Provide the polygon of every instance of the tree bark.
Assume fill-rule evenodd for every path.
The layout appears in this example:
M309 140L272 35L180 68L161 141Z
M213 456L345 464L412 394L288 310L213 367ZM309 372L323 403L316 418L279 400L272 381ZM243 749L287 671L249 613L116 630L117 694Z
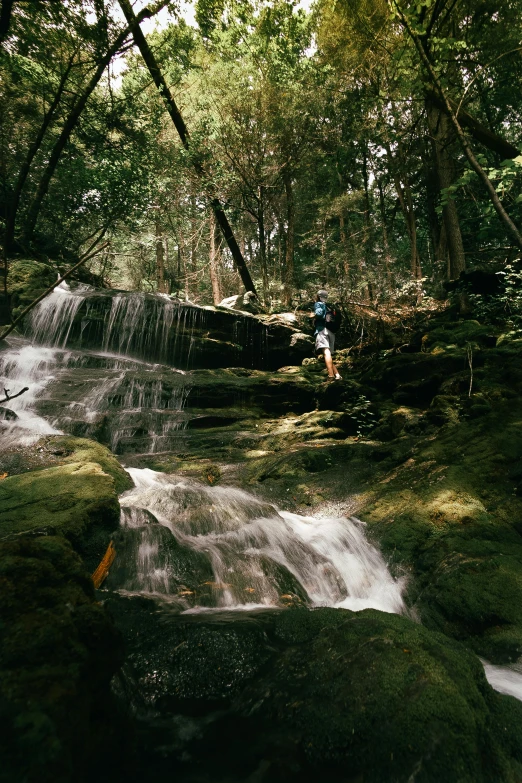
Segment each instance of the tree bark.
M386 221L386 212L385 207L384 190L380 179L378 183L381 218L381 222L383 241L384 258L387 282L391 293L392 288L391 263L391 259Z
M139 19L135 15L129 0L119 0L120 6L132 31L135 43L140 52L154 82L164 101L167 110L177 131L183 146L190 151L190 136L186 125L156 60L146 40L139 23ZM226 215L218 197L212 191L211 186L205 186L205 191L215 215L216 219L229 248L246 290L256 294L256 290L249 271ZM193 156L192 163L197 174L202 182L207 179L205 170L200 162Z
M14 0L2 0L1 4L0 17L0 43L2 43L7 37L9 33L9 29L11 20L12 10L14 4Z
M447 115L436 108L429 100L427 106L428 125L430 129L436 165L439 194L450 187L455 180L455 171L453 161L448 149L455 138L453 128ZM457 279L466 267L464 250L457 207L454 199L450 197L443 207L442 214L445 231L445 240L449 258L447 275L449 280Z
M156 256L156 271L157 291L160 293L165 293L165 269L164 246L164 238L160 222L158 216L156 216L155 223Z
M218 268L219 264L220 248L219 235L217 231L217 226L213 212L211 211L209 225L210 243L210 256L209 261L211 282L212 286L213 300L214 305L219 305L223 298L220 285Z
M286 199L286 213L287 220L286 243L285 263L283 285L283 299L285 306L290 306L292 300L294 277L294 253L295 231L295 205L291 173L286 167L283 174Z
M257 215L258 229L259 254L259 258L262 275L263 301L266 306L269 300L269 286L266 243L265 226L264 216L265 214L265 189L263 185L259 186L259 195Z

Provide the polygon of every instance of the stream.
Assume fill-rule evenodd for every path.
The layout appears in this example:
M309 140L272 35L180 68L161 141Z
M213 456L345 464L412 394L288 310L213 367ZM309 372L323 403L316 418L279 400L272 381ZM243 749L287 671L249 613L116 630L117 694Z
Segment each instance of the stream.
M121 495L121 523L116 535L117 558L104 588L119 595L151 599L175 614L205 618L213 614L233 613L234 617L291 606L347 608L356 611L372 607L388 613L407 613L402 596L405 581L391 576L380 552L366 539L364 523L355 518L301 515L287 512L232 486L208 486L195 480L137 467L129 467L134 487ZM95 325L87 317L92 290L82 285L72 289L64 283L34 309L25 336L8 339L9 349L0 353L0 384L14 393L26 385L30 390L10 403L0 422L3 447L32 443L42 436L65 433L98 439L109 444L125 467L127 454L174 452L188 421L184 409L190 389L191 330L198 328L199 312L179 309L164 297L122 293L108 299L108 305L96 314ZM516 667L494 666L484 661L486 676L494 688L522 700L522 671ZM166 357L180 357L176 325L184 320L184 364L182 370L166 363Z

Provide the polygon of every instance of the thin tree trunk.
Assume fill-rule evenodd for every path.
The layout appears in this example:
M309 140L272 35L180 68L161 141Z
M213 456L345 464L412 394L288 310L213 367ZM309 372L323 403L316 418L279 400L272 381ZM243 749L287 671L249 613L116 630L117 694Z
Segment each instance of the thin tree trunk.
M52 120L57 107L60 102L62 95L76 56L76 50L71 57L63 74L52 102L44 116L43 120L37 135L34 141L29 148L20 169L11 198L6 220L4 244L4 251L7 255L11 249L14 239L16 219L22 191L28 176L31 164L40 147L46 132Z
M258 220L259 257L262 275L263 300L265 305L268 305L269 295L269 286L266 243L264 215L265 205L265 189L262 184L259 188L259 196L257 216Z
M172 293L171 292L171 287L172 277L170 272L169 255L169 250L168 237L165 233L163 237L164 255L164 269L168 270L168 273L164 280L164 292L168 294Z
M381 179L378 183L381 218L381 222L383 241L384 258L387 282L391 293L393 287L391 271L391 258L386 220L386 215L384 193Z
M290 306L293 292L294 274L294 257L295 225L295 206L293 189L291 175L289 171L285 168L283 177L286 197L286 215L287 221L286 244L285 263L283 285L283 299L285 306Z
M11 18L12 10L14 4L14 0L2 0L1 4L0 15L0 43L4 41L8 36Z
M420 260L418 253L417 240L416 221L410 187L407 178L404 176L404 186L401 180L396 164L391 151L390 145L386 143L386 148L388 156L390 169L391 169L398 198L403 213L410 242L410 267L412 276L414 280L420 279L422 275Z
M164 240L161 225L157 215L155 220L156 248L156 271L157 291L160 293L165 293L165 270L164 247Z
M211 284L212 284L213 301L214 305L218 305L223 300L218 273L219 259L219 235L217 235L217 226L213 211L210 214L209 226L210 240L210 256L209 260Z
M454 138L454 132L448 116L427 101L427 115L435 156L439 193L450 188L455 179L454 166L448 148ZM450 197L443 207L442 214L445 231L446 244L449 255L448 280L457 279L466 266L464 250L457 208L454 199Z
M154 82L164 101L166 107L184 147L189 151L190 145L190 139L188 130L186 125L156 60L147 42L139 24L139 20L135 15L129 0L119 0L120 6L132 30L135 43L139 50ZM256 293L255 287L249 271L226 215L220 202L210 186L206 186L205 191L209 200L217 221L229 248L246 290ZM203 166L197 159L191 158L195 170L202 182L206 179Z

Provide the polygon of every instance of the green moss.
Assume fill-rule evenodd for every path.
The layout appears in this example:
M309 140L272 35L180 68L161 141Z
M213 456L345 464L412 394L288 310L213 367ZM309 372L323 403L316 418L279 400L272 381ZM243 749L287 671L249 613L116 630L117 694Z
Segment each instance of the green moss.
M50 265L45 263L26 259L17 259L10 263L8 282L8 290L12 297L11 302L13 310L14 318L27 306L55 282L57 278L57 270Z
M414 577L409 586L409 600L415 604L425 624L467 642L477 652L497 662L513 661L522 654L522 540L517 525L522 513L522 506L516 493L517 477L511 478L508 466L516 465L522 456L522 435L519 424L521 412L519 405L511 402L499 406L485 418L470 420L439 432L417 447L415 455L393 469L374 485L372 499L363 510L362 517L370 523L386 554L409 569Z
M0 484L0 504L3 513L0 523L0 537L5 537L31 532L59 533L69 539L93 569L103 555L107 546L109 533L117 527L119 522L119 506L114 479L103 471L98 463L80 461L6 478Z
M15 541L0 543L0 717L2 728L0 735L0 751L2 758L1 779L7 781L19 780L67 783L72 780L82 781L87 778L90 759L96 759L102 733L113 734L103 706L110 701L109 681L121 662L122 650L120 641L103 609L95 603L92 582L69 543L59 537L23 537Z
M63 459L64 464L80 462L94 462L101 466L102 470L114 479L114 489L118 494L134 486L131 478L108 448L92 440L67 436L59 436L48 441L55 451L59 451L63 449L66 455Z
M264 758L272 759L274 780L294 779L289 770L302 753L313 771L330 780L344 780L348 769L351 780L360 778L371 783L394 781L449 781L474 783L517 780L512 754L519 752L513 736L506 742L498 726L501 700L487 685L481 663L457 643L400 617L369 610L354 613L343 610L294 610L275 619L275 635L291 644L279 657L274 667L247 689L240 699L243 710L256 721L256 731L274 745L261 751ZM277 744L288 749L286 756L277 751Z
M473 320L464 320L464 321L439 325L427 332L423 339L423 343L424 347L429 349L438 346L455 346L464 347L468 344L485 345L495 343L495 338L492 334L492 330L491 326L481 324L477 321Z

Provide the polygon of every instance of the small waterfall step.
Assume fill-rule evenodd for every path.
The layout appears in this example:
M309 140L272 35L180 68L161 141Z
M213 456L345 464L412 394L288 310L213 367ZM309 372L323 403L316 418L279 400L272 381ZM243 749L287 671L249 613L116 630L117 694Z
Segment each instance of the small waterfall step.
M311 517L285 512L240 489L224 486L206 486L194 480L143 469L130 468L135 487L121 496L122 513L120 530L115 539L116 550L120 553L107 582L107 587L133 593L155 595L178 604L180 611L239 610L295 604L349 608L353 610L375 608L394 613L406 611L401 595L404 584L391 576L381 555L365 538L363 522L354 518Z

